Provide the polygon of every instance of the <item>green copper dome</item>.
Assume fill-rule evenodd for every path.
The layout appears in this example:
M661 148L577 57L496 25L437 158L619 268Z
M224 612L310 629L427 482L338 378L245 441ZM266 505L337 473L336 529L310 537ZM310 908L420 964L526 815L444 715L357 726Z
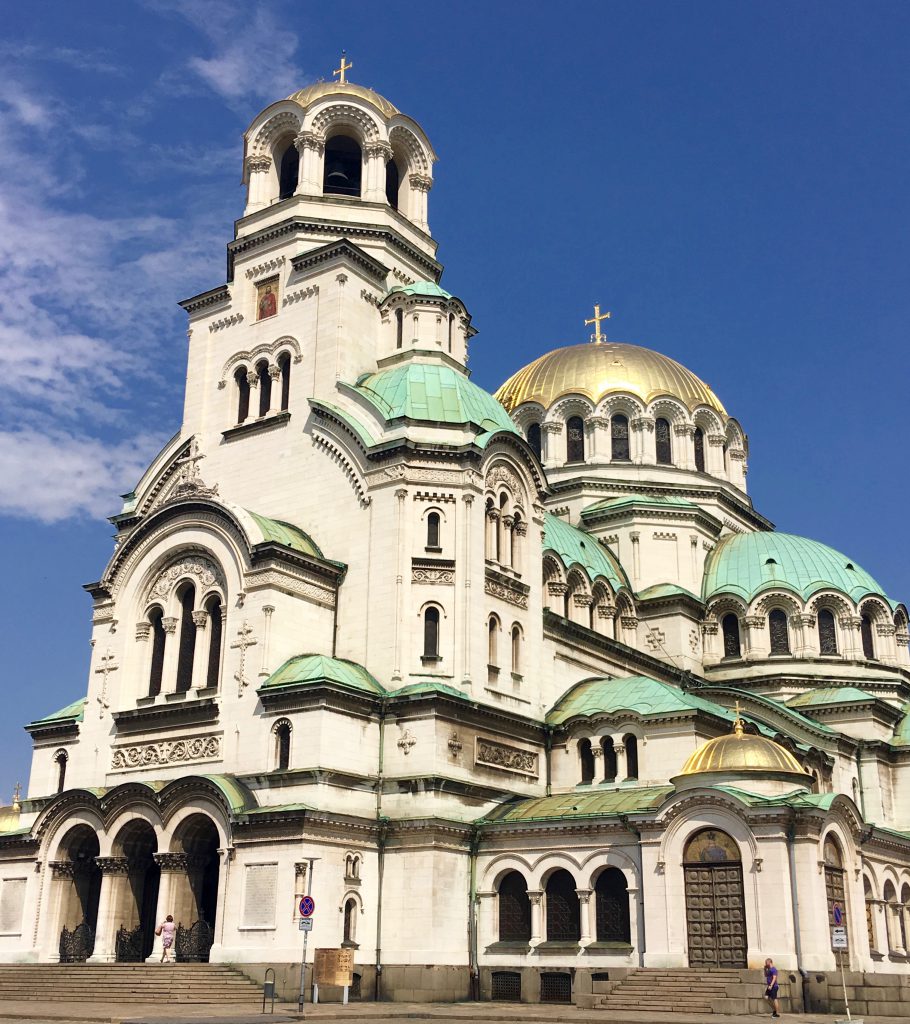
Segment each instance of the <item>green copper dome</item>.
M555 552L567 569L576 564L584 568L592 582L601 577L607 579L614 591L629 585L625 573L618 561L593 535L588 534L550 513L545 513L543 550Z
M388 295L399 293L409 295L425 296L446 299L451 299L453 295L434 282L428 281L416 281L411 284L402 286L396 285L389 290Z
M444 425L472 425L483 432L507 431L518 433L511 419L501 404L456 368L442 363L424 363L410 360L359 379L354 390L372 404L387 422L402 419Z
M833 589L850 596L855 602L870 594L884 595L882 588L871 576L841 553L817 541L784 533L761 532L749 534L728 536L722 539L708 558L703 585L703 596L706 601L721 593L734 594L749 602L758 594L769 589L787 589L806 600L819 591Z

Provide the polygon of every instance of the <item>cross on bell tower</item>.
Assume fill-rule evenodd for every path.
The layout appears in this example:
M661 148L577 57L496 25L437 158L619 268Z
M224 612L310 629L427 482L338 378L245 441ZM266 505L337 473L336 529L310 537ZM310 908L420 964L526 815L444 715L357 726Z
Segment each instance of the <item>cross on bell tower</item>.
M591 341L596 344L600 344L607 340L605 334L601 331L600 322L611 317L611 313L609 311L601 315L599 303L594 305L594 317L584 321L586 325L595 324L595 332L591 337Z
M333 76L339 76L339 84L346 84L345 72L353 66L351 62L345 62L346 51L343 50L342 53L339 68L332 72Z

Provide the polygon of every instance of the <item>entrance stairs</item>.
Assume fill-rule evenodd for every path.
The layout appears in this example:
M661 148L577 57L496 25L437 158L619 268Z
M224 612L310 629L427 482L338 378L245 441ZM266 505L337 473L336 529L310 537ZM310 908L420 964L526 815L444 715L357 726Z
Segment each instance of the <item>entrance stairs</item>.
M183 1004L193 1003L254 1005L261 1002L262 990L242 973L226 965L164 963L160 964L42 964L0 965L0 1007L7 1001L34 1000L60 1002Z
M640 968L631 970L621 981L594 983L594 1007L613 1011L644 1011L705 1013L720 1012L746 1012L732 1009L731 1003L735 1000L737 1004L742 1000L746 970L713 968L697 969L671 969Z

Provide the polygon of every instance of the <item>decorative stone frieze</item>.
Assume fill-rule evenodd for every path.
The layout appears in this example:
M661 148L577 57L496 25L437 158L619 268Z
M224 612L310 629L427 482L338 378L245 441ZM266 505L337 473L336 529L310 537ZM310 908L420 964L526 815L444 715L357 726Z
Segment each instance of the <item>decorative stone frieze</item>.
M455 562L448 560L424 559L412 559L411 581L415 584L430 584L455 585Z
M251 280L260 276L272 274L279 270L286 262L286 255L282 254L269 259L245 269L245 276Z
M536 752L528 751L513 747L491 740L478 737L476 741L475 758L476 764L513 772L538 778L538 756Z
M200 588L206 589L215 586L225 589L224 579L219 569L208 559L201 556L191 556L180 560L170 565L161 572L150 590L150 599L160 599L166 597L180 579L187 576L194 577L197 584Z
M111 771L124 771L140 768L216 760L221 758L221 736L209 735L173 740L167 740L133 745L114 749L111 762Z
M118 874L123 875L128 874L130 866L128 858L124 857L99 857L95 857L95 863L102 873L114 875Z

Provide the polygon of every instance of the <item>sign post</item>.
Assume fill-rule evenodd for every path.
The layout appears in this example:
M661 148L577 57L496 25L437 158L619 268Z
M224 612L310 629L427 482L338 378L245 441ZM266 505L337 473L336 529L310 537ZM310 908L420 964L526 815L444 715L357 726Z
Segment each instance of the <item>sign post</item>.
M834 902L832 906L832 917L835 925L831 928L831 948L835 953L840 967L847 1022L852 1022L852 1018L847 997L847 993L845 980L844 955L848 948L848 942L847 929L844 923L844 913L840 902Z
M306 976L307 941L313 924L313 916L315 912L315 902L311 894L315 861L321 858L315 857L308 857L307 892L300 900L297 908L301 916L300 928L303 932L303 943L298 1001L298 1013L302 1016L304 1012Z

